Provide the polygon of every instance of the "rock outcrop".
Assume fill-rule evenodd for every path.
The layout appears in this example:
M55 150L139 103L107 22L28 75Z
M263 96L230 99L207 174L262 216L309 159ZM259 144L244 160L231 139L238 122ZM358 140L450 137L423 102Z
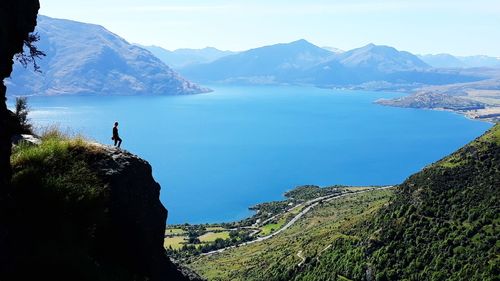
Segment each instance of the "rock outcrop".
M102 151L91 164L92 167L109 188L109 212L111 224L108 232L102 238L105 242L100 254L103 258L117 260L128 268L141 273L153 280L191 280L183 274L181 269L174 265L166 255L163 245L166 222L168 212L159 200L160 186L153 178L151 166L144 160L123 150L109 147L101 147Z
M11 141L13 145L25 144L32 145L40 145L42 142L39 138L33 135L29 134L16 134L12 136Z
M4 224L9 230L6 249L0 254L9 258L0 265L0 281L18 280L127 280L134 281L201 280L196 274L181 268L169 259L163 246L167 215L167 211L159 200L160 186L153 178L151 166L144 160L124 150L80 141L55 138L43 141L38 145L22 145L15 148L12 159L13 176L9 203L6 209L7 218Z

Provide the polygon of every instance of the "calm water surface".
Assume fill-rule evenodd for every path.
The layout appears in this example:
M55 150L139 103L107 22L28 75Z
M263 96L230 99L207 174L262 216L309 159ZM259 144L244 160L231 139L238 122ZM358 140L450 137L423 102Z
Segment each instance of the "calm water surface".
M63 128L68 127L100 142L110 144L111 131L114 120L119 120L123 148L148 160L152 165L155 178L162 185L161 200L169 210L168 223L194 223L238 220L250 214L247 208L256 203L280 199L285 191L302 184L331 185L335 184L356 185L382 185L399 183L416 171L450 153L483 133L491 124L469 120L459 115L448 112L383 107L372 103L380 97L394 97L398 94L332 90L303 87L217 87L213 93L191 96L137 97L33 97L29 101L33 111L30 117L37 125L58 124Z

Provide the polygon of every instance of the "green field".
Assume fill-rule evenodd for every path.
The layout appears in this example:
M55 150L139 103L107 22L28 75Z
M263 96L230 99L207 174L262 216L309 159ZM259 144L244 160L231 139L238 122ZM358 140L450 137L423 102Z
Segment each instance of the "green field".
M180 228L167 228L165 232L165 235L181 235L186 234L186 231Z
M275 223L270 223L265 225L260 228L261 230L261 232L259 232L259 236L266 236L278 230L284 226L286 222L286 218L287 217L283 216Z
M229 231L225 231L221 232L208 232L204 234L199 237L200 242L210 242L214 241L218 238L222 239L226 239L229 238Z
M207 227L206 230L209 231L222 231L227 230L223 227L219 226L214 226L216 227Z
M305 258L313 257L325 249L336 240L340 238L349 239L358 239L345 234L344 230L348 229L355 223L370 216L390 199L392 194L391 190L381 190L353 195L333 200L317 207L308 213L300 220L285 231L268 240L228 250L220 254L209 256L196 257L187 265L209 280L258 280L269 273L265 270L276 268L287 270L296 266L302 260L296 255L300 250ZM276 230L284 224L285 219L283 218L276 224L269 224L263 227L263 231L269 234L272 227Z
M173 249L179 249L184 245L182 244L186 241L186 237L182 236L174 236L172 237L166 237L164 240L164 247L166 248L170 247Z
M296 215L305 208L304 207L302 204L301 206L297 206L290 210L289 213L289 214Z

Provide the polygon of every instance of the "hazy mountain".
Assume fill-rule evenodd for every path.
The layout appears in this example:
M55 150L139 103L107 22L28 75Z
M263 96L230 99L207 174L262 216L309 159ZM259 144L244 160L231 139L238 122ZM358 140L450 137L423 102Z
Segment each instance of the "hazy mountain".
M196 65L180 70L185 76L196 81L255 82L263 83L286 82L293 80L300 74L302 70L333 58L335 54L312 44L305 40L299 40L290 43L267 46L253 49L221 58L211 63Z
M327 50L336 54L340 54L346 52L343 50L338 48L325 46L323 47L322 48Z
M392 47L369 44L363 47L354 49L337 55L333 59L317 65L306 70L303 76L303 81L308 81L314 84L324 86L334 86L357 85L375 81L373 88L378 88L381 80L384 84L389 83L408 84L429 82L428 74L426 72L430 67L412 54L404 51L399 51Z
M395 90L405 88L414 88L420 85L436 85L452 83L477 81L479 78L463 74L457 71L434 69L412 54L386 46L377 46L372 44L339 54L334 53L314 45L304 40L300 40L285 44L278 44L254 49L221 58L211 63L190 66L180 70L183 75L198 82L214 82L268 84L278 83L291 84L305 84L328 87L361 87L367 89L380 89Z
M208 63L216 60L225 56L235 54L235 52L229 51L223 51L212 47L208 47L201 49L178 49L173 51L167 50L161 47L155 46L146 46L138 45L141 47L148 50L157 57L165 63L175 69L183 68L184 67L195 64Z
M370 44L368 45L345 52L339 55L337 59L344 66L352 68L360 68L380 71L383 72L388 72L407 71L427 69L431 67L411 53L403 51L399 51L392 47Z
M493 67L497 68L500 67L500 58L493 57L481 55L476 55L478 56L474 56L458 57L458 59L459 59L464 63L466 67Z
M438 54L436 55L428 54L426 55L421 55L418 57L425 62L433 67L442 68L463 68L486 67L492 67L496 68L500 67L500 59L493 57L480 55L474 56L455 56L448 54Z
M44 16L39 16L36 31L40 36L39 48L47 54L40 62L42 73L36 73L31 70L22 68L17 62L12 75L13 79L7 81L9 95L23 95L98 94L118 94L127 95L136 94L167 95L194 94L207 91L181 77L148 51L133 45L99 25L88 24L67 20L55 19Z
M425 62L433 67L442 68L460 68L465 67L465 65L461 60L456 57L449 54L438 54L434 55L429 54L425 55L419 55L418 57Z

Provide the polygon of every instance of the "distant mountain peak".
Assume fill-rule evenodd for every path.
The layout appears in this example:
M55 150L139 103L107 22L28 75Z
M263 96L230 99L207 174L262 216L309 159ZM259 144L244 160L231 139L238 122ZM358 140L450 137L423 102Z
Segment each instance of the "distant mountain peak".
M296 40L289 43L290 44L302 44L313 45L313 44L305 39L298 39L300 40Z
M356 50L366 50L379 51L383 51L396 53L397 52L402 52L400 51L399 51L395 48L391 46L383 45L377 45L373 43L370 43Z
M265 51L273 49L285 49L293 52L294 53L298 53L308 51L312 51L319 54L326 55L331 55L331 52L320 47L304 39L301 39L287 43L280 43L266 46L257 48L248 51L254 51L256 50L261 51Z
M287 45L299 47L308 48L312 48L324 50L324 49L312 43L305 39L301 39L287 43L283 43L283 45ZM270 45L273 46L277 46L275 45ZM280 45L282 44L278 44L276 45Z
M377 45L370 43L362 47L345 52L340 55L339 60L343 65L350 67L359 67L373 69L384 72L405 71L430 68L427 64L414 55L408 52L400 51L393 47L384 45Z

